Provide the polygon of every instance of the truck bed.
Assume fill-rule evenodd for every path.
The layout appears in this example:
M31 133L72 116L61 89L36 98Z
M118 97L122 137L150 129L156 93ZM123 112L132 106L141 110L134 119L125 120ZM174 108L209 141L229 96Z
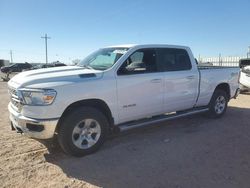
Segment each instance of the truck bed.
M230 98L232 98L235 94L236 89L238 88L238 84L239 74L240 70L239 67L231 67L211 66L199 66L198 64L198 68L200 75L200 79L199 92L200 90L199 97L197 103L198 106L206 105L208 104L217 85L222 84L220 83L225 83L229 84L230 94Z
M206 65L207 66L199 65L198 64L198 68L199 70L203 70L206 69L204 70L209 69L218 69L233 68L240 68L237 66L214 66L210 65L212 66Z

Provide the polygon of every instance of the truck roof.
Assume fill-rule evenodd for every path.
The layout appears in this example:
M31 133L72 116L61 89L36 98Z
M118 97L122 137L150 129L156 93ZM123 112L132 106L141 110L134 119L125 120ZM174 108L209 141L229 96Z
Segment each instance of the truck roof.
M107 48L113 47L120 48L130 48L134 47L145 48L160 47L159 48L163 47L168 48L181 48L186 49L190 47L178 45L162 44L123 44L121 45L114 45L106 47Z

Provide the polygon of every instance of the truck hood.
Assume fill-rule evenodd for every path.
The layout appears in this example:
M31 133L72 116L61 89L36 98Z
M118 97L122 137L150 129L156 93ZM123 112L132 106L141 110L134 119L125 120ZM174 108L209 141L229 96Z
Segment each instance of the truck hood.
M102 77L103 73L103 71L89 69L77 66L62 66L64 67L59 67L47 68L35 70L26 71L18 74L11 79L8 83L9 86L17 88L27 87L30 88L47 88L55 86L68 84L76 82L80 82L92 79L98 79Z

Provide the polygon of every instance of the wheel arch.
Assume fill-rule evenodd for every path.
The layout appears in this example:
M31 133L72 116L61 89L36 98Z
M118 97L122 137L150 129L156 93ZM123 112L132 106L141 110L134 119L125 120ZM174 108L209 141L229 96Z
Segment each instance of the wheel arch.
M100 99L87 99L83 100L77 101L71 104L65 109L60 118L57 125L56 130L57 132L60 125L62 121L63 121L67 114L68 114L75 109L79 107L91 107L95 108L99 110L107 117L110 127L111 128L113 128L114 124L114 121L111 110L110 109L106 102Z
M228 99L229 101L231 97L230 91L230 87L228 83L219 83L221 84L217 85L214 91L215 92L217 90L222 90L226 92Z

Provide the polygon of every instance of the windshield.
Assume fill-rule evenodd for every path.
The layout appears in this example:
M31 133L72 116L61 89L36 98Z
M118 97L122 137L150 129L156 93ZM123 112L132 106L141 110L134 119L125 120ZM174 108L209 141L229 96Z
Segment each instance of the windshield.
M91 54L81 61L78 65L84 67L99 70L105 70L113 66L121 56L127 52L128 48L102 48L104 49L100 49Z

